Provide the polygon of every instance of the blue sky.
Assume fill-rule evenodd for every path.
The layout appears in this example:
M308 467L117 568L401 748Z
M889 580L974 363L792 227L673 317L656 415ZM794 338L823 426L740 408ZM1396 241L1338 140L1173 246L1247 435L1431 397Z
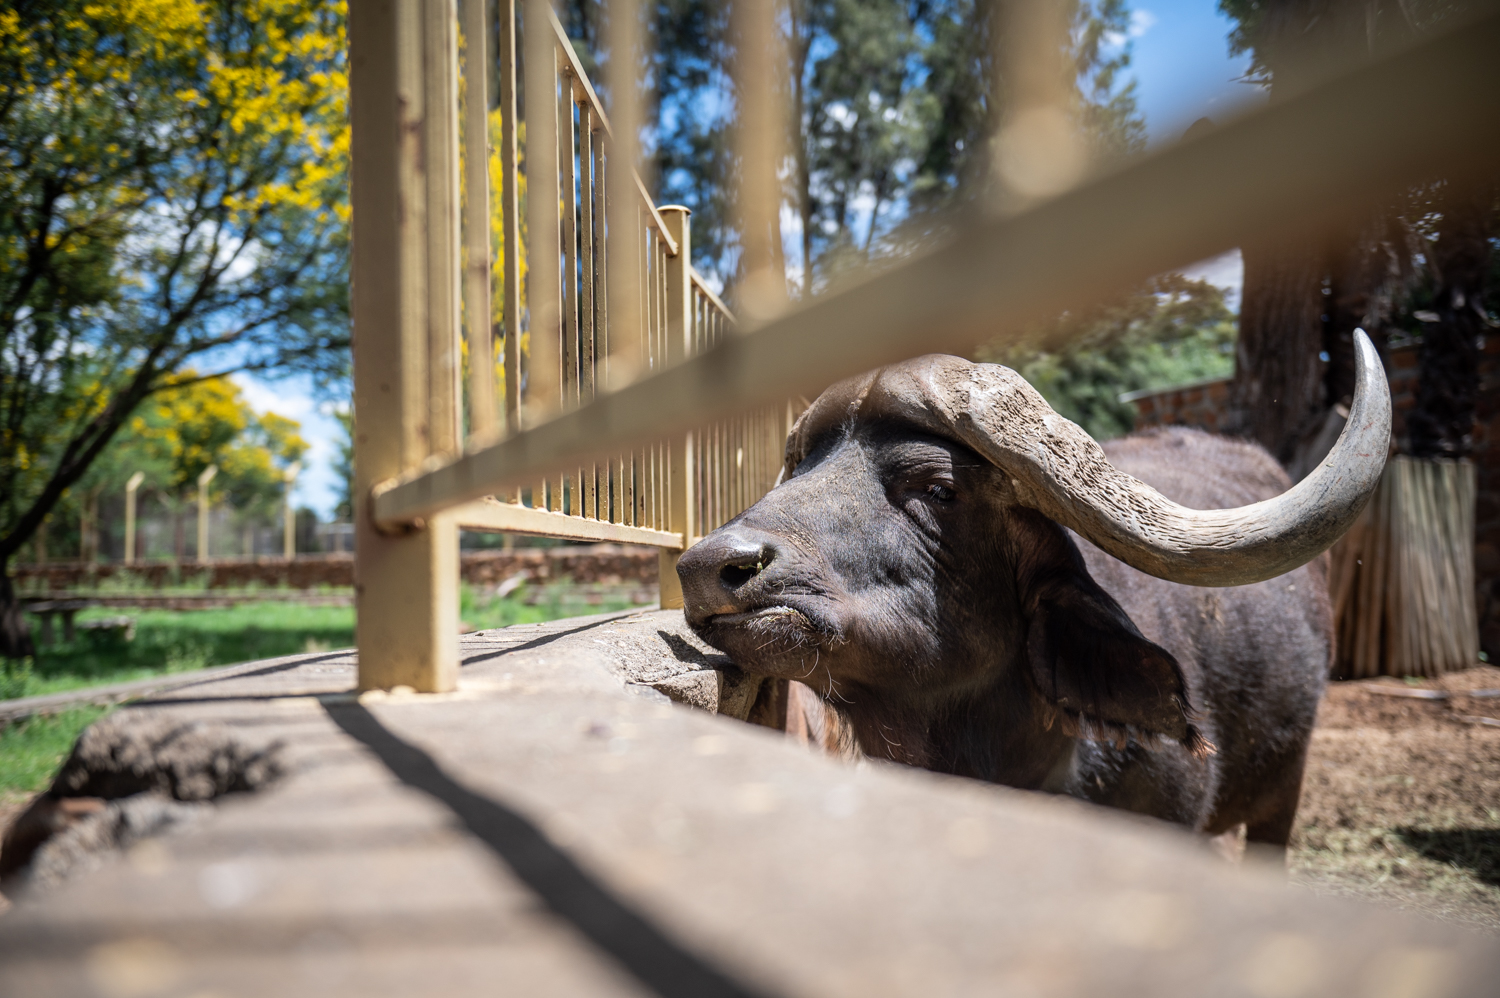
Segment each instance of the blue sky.
M1260 88L1235 80L1244 76L1249 64L1249 55L1229 57L1227 37L1233 23L1218 11L1215 0L1143 0L1134 8L1131 75L1137 80L1137 96L1152 143L1176 140L1199 116L1221 120L1265 99Z
M1136 80L1138 98L1152 144L1175 141L1199 116L1222 120L1264 99L1260 89L1235 80L1246 74L1248 56L1230 57L1226 39L1232 23L1218 12L1216 0L1143 0L1135 6L1131 32L1132 64L1127 74ZM333 470L341 431L334 417L313 396L310 384L296 378L269 383L246 375L235 378L250 404L260 412L271 411L298 421L311 447L293 496L298 504L310 506L325 518L331 515L341 485ZM1231 290L1231 304L1237 304L1241 270L1237 251L1187 269L1190 276L1203 277Z

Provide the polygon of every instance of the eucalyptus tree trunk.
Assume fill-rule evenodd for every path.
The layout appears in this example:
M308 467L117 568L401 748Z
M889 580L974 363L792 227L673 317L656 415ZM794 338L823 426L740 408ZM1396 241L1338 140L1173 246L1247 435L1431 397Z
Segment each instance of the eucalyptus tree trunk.
M1235 375L1231 387L1227 431L1258 441L1284 465L1292 462L1302 441L1319 428L1326 411L1323 364L1318 355L1322 346L1322 256L1312 239L1297 245L1289 243L1244 247L1244 276Z

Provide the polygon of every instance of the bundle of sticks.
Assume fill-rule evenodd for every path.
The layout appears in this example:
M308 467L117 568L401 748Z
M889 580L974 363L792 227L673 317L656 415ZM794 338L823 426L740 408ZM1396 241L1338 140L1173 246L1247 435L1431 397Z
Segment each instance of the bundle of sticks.
M1476 473L1469 461L1414 458L1398 454L1390 460L1375 496L1350 532L1333 548L1330 581L1337 637L1333 675L1341 679L1381 675L1434 676L1476 665L1479 652L1474 560Z

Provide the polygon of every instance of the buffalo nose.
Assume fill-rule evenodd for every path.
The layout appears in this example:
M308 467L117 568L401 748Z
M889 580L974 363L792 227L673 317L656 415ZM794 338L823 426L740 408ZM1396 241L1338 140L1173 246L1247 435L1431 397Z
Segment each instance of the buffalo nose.
M746 608L750 594L755 588L751 583L771 566L777 556L777 548L772 538L757 531L731 527L714 531L683 555L677 567L683 590L685 609L690 620L705 618L714 614L738 612Z

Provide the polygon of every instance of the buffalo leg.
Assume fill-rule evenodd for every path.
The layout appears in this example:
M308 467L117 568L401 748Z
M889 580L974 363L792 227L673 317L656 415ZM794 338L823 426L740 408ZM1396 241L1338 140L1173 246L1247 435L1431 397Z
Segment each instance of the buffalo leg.
M1286 765L1283 777L1278 786L1265 795L1260 814L1246 825L1246 851L1254 850L1266 858L1283 857L1290 839L1299 802L1307 753L1305 746L1301 753Z

